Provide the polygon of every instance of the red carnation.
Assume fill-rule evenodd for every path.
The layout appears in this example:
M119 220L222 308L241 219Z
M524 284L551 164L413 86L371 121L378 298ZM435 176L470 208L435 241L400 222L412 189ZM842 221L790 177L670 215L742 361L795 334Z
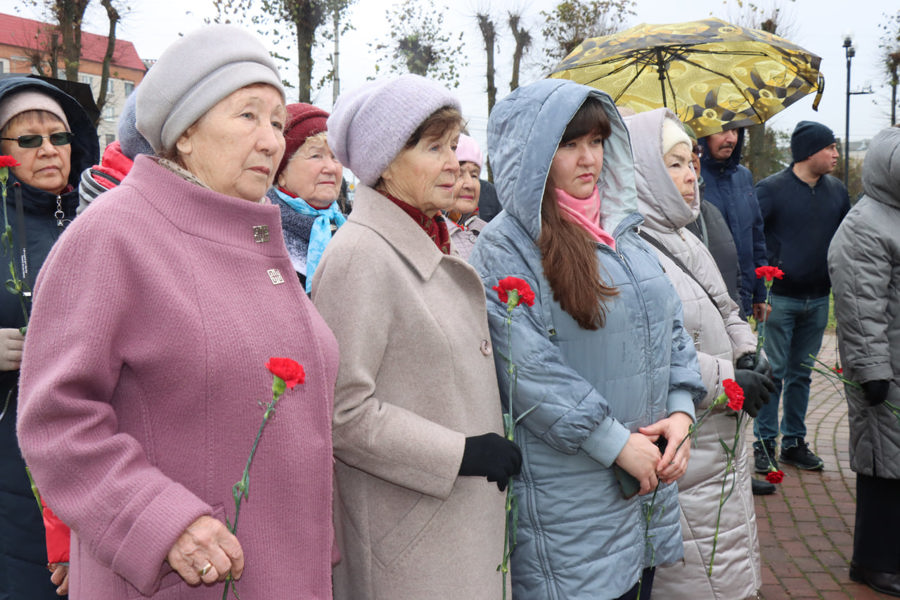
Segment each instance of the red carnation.
M761 279L765 277L766 281L771 281L776 278L782 280L784 273L780 268L772 266L760 266L755 269L756 277Z
M12 157L5 155L0 155L0 168L5 167L16 167L21 165Z
M772 470L767 473L765 479L770 483L775 484L779 484L783 481L784 473L780 470Z
M305 380L305 373L302 365L289 358L276 358L274 357L269 359L265 366L272 374L282 379L288 389L292 389L298 384L302 384Z
M728 399L728 406L733 410L738 411L742 409L744 400L744 392L740 385L732 379L724 379L723 384L725 394Z
M513 277L507 277L500 280L497 285L491 289L497 291L500 301L505 304L509 305L509 296L508 292L512 291L516 292L516 299L515 304L510 307L514 308L523 302L529 306L534 306L535 295L527 282L519 278Z

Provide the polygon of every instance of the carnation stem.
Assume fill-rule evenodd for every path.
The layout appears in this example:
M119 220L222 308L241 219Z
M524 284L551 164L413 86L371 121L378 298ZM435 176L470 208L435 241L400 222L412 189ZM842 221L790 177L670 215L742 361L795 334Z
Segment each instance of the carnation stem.
M242 478L233 487L233 495L235 502L235 517L228 527L232 534L236 534L237 525L243 498L249 496L249 471L264 429L270 418L274 416L277 403L283 393L285 388L283 380L277 376L273 376L276 380L273 386L273 398L267 405L244 469ZM227 600L229 591L233 592L235 597L239 598L236 589L236 584L230 572L225 581L222 600Z

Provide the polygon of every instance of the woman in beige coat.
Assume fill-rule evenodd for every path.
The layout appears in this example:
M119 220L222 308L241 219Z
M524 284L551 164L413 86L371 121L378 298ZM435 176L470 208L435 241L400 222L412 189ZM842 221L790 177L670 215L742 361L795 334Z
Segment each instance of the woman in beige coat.
M313 279L312 298L339 341L341 356L335 399L333 429L339 499L336 508L342 560L334 570L335 599L461 598L493 600L501 596L502 576L496 571L503 554L505 481L520 470L521 456L517 447L502 436L501 407L488 328L484 290L476 272L460 258L451 255L448 232L439 210L450 208L459 168L454 152L461 122L458 102L447 90L419 76L407 75L388 82L374 82L340 98L328 122L329 139L336 156L360 178L352 213L326 250Z

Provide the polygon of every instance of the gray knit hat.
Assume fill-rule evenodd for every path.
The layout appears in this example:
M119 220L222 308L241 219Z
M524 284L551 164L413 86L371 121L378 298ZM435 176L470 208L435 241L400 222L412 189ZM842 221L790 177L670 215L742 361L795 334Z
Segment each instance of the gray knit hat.
M392 80L370 82L350 92L340 96L327 122L329 145L340 162L348 167L365 185L373 186L387 167L402 150L408 139L431 114L443 107L451 107L461 111L459 102L448 89L435 82L417 75L408 74Z
M136 103L137 93L135 92L128 97L119 120L117 132L117 137L120 143L121 150L124 155L132 160L139 154L153 155L154 151L147 141L136 128Z
M238 26L217 24L204 27L186 35L169 46L148 72L137 89L137 128L149 142L156 153L172 149L181 134L221 100L240 88L256 83L271 84L285 98L284 92L277 68L268 51L255 36Z

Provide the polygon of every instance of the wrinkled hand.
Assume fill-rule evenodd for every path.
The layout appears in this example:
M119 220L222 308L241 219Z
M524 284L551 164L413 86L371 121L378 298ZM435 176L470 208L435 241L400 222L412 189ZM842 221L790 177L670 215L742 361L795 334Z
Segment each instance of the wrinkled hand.
M244 566L244 558L241 546L237 539L222 522L208 516L201 516L184 531L167 554L166 562L190 585L207 584L224 581L229 573L236 579L240 579ZM208 563L213 566L201 577L200 572Z
M19 369L21 364L23 347L24 347L24 337L17 328L5 328L0 330L0 371L10 371Z
M735 369L735 381L740 385L744 392L744 397L743 410L750 416L755 418L763 405L768 403L776 389L774 384L770 378L753 370L745 369Z
M656 466L656 470L660 480L666 484L674 482L686 472L690 454L690 441L689 437L679 449L678 447L682 440L686 438L693 422L692 418L688 414L681 412L676 412L668 417L646 427L642 427L638 430L643 434L655 438L661 436L667 440L666 448Z
M752 306L752 313L754 318L758 323L763 322L767 320L772 310L771 305L764 303L754 303Z
M48 564L48 568L51 572L51 583L57 586L56 594L60 596L65 596L68 594L69 584L69 568L68 564L62 563L53 563Z
M519 474L521 470L522 458L521 451L515 443L496 433L489 433L478 436L466 437L464 452L458 475L465 476L481 476L486 477L488 481L496 482L500 491L505 491L508 479Z
M639 495L644 495L654 490L658 484L656 470L661 454L651 438L641 433L631 433L625 446L620 452L615 461L618 465L637 480L640 486Z
M862 383L865 398L870 406L877 406L884 402L887 398L890 387L890 380L874 380Z

